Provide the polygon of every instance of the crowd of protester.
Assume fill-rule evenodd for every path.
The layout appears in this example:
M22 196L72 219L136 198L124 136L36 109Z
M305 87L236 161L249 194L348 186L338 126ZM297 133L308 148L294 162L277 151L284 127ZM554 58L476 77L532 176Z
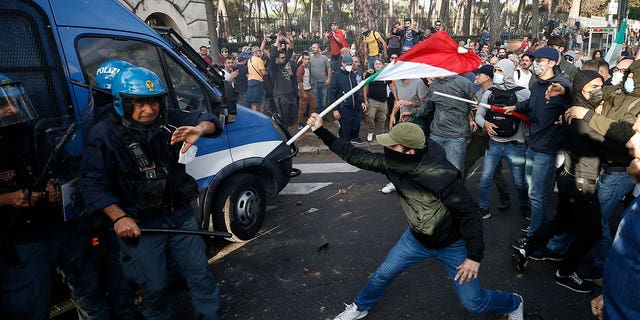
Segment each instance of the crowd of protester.
M460 41L459 45L477 54L481 62L476 72L448 77L373 82L340 103L324 120L335 120L339 127L338 136L344 142L359 145L366 143L360 136L361 123L369 129L365 140L370 143L399 123L410 122L420 125L426 137L443 147L447 159L465 180L467 171L478 161L482 164L477 198L482 219L488 219L511 206L508 179L515 185L519 208L523 218L522 237L513 240L513 264L516 271L524 272L530 260L558 262L558 267L552 278L558 285L578 293L591 293L594 284L605 285L604 315L611 320L620 314L627 318L640 315L638 308L628 305L628 295L607 294L607 276L619 272L635 272L632 283L638 284L638 258L630 271L606 262L623 209L638 192L628 171L633 167L625 144L634 134L636 116L640 113L640 80L635 81L633 75L640 67L636 53L637 32L632 29L616 64L611 66L604 60L605 50L584 51L588 33L577 27L569 27L564 23L551 21L541 39L525 36L515 49L504 42L489 43L488 33L484 29L477 40ZM309 115L320 112L362 81L444 27L440 20L421 30L409 19L396 23L388 33L361 27L362 47L350 45L338 23L334 22L321 40L302 52L293 52L294 43L298 38L294 33L265 35L260 45L246 47L232 55L223 48L225 76L237 88L240 103L259 111L277 113L285 124L301 129ZM434 95L434 90L481 102L504 107L505 114ZM341 315L344 319L367 314L353 304ZM500 193L497 208L491 208L490 196L492 180ZM502 159L506 159L512 180L502 174ZM602 299L594 302L594 314L602 315ZM397 189L390 181L381 191L389 194ZM557 206L552 208L552 195L558 193ZM528 123L512 115L518 113L528 117ZM579 272L578 266L585 262L591 267ZM585 261L593 248L595 253L592 261ZM200 48L205 60L206 50Z

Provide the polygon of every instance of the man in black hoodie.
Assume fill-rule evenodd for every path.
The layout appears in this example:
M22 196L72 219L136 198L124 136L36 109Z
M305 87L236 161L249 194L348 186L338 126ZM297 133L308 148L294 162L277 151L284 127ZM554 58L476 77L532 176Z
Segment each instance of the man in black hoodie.
M452 280L455 291L465 308L472 312L479 313L509 314L509 320L523 319L523 299L517 294L488 290L480 287L478 273L484 250L482 231L482 221L479 209L464 186L459 172L446 158L444 149L432 140L426 140L423 130L418 125L411 123L402 123L395 126L389 133L376 136L377 141L384 146L384 154L374 153L358 148L337 138L322 126L322 119L314 112L307 122L317 136L334 152L349 163L360 168L384 174L396 186L409 226L379 268L372 276L356 298L336 319L343 320L364 318L372 307L382 296L395 277L413 265L430 258L436 258L442 263Z

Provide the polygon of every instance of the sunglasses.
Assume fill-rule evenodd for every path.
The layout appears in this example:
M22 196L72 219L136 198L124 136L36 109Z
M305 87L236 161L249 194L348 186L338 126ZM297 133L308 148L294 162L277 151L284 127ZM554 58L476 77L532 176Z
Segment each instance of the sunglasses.
M441 26L441 24L437 24L434 26Z
M390 59L393 60L397 58L396 56L391 56Z

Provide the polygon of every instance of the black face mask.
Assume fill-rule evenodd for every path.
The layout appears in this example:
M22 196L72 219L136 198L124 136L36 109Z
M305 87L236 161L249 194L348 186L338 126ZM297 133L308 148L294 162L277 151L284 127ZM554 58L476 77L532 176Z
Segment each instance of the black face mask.
M423 157L426 149L416 150L416 154L410 154L398 152L386 147L382 149L384 149L385 161L386 166L391 170L400 173L404 173L412 170L419 164Z

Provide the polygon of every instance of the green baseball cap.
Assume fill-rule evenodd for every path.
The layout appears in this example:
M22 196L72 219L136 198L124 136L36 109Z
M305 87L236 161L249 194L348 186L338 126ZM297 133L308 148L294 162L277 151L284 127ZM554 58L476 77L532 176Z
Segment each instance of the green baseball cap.
M413 149L425 149L425 136L421 127L413 123L406 122L395 125L389 133L377 135L376 139L381 145L386 146L401 145Z

